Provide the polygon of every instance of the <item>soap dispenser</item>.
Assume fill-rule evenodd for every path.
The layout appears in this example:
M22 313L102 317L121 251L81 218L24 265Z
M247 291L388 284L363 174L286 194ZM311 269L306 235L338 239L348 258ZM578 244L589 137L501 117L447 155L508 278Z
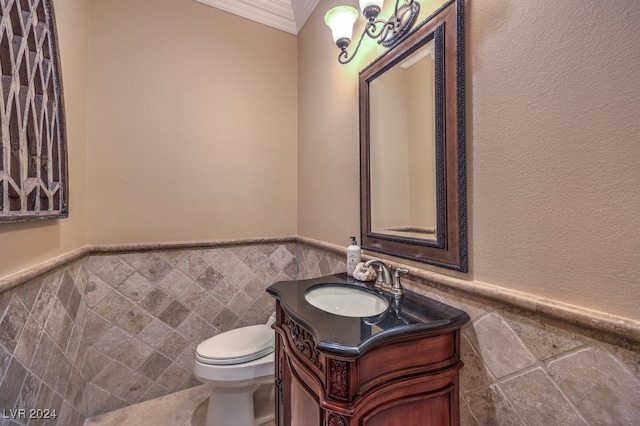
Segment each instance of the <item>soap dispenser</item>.
M361 248L358 246L357 241L355 236L351 236L351 245L347 249L347 273L349 276L353 276L353 273L357 265L357 264L361 262Z

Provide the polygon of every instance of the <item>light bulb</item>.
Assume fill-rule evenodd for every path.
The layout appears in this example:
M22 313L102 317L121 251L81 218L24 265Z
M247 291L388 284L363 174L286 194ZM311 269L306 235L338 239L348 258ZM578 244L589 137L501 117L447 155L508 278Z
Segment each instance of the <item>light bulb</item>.
M384 1L382 0L360 0L359 3L361 11L364 11L367 7L371 6L375 6L381 9L382 9Z
M325 22L331 29L334 42L339 43L337 41L347 39L350 43L353 30L353 26L358 17L358 12L355 8L348 6L339 6L328 11L325 16Z
M359 2L360 8L364 16L367 20L371 20L376 18L380 12L383 6L384 0L360 0Z

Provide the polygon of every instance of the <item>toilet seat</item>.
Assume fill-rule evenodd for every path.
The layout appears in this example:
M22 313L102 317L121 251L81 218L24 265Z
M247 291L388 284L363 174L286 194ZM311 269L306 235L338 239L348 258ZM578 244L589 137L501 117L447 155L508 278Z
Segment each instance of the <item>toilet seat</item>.
M275 411L275 382L274 378L275 362L275 333L271 326L275 320L274 314L267 323L239 328L212 337L199 344L196 349L196 358L193 369L194 376L200 381L211 386L211 394L207 405L206 426L229 425L252 426L274 419Z
M264 324L255 325L238 328L212 337L200 343L196 350L196 360L204 364L213 365L232 365L246 363L261 358L274 352L274 331L268 326Z

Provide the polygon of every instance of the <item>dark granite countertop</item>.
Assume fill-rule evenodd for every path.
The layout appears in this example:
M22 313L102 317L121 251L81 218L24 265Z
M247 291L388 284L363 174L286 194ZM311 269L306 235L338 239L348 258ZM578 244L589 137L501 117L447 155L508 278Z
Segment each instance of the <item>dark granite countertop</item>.
M357 281L345 273L333 275L311 279L278 282L267 288L267 292L278 300L287 315L311 334L315 340L317 349L327 352L346 355L360 355L380 343L401 336L417 332L431 334L441 334L460 328L470 320L468 314L456 308L407 290L401 300L395 300L393 295L374 288L374 283ZM326 312L313 306L305 300L305 293L312 287L327 283L349 286L357 286L367 291L378 293L389 301L389 307L383 314L369 318L341 316Z

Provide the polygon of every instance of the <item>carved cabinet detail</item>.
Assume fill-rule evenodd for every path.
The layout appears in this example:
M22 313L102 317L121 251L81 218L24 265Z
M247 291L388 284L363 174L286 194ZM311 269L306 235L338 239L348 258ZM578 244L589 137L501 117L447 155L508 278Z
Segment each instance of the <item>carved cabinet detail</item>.
M349 371L347 362L333 359L329 359L329 395L335 399L344 400L348 400Z

